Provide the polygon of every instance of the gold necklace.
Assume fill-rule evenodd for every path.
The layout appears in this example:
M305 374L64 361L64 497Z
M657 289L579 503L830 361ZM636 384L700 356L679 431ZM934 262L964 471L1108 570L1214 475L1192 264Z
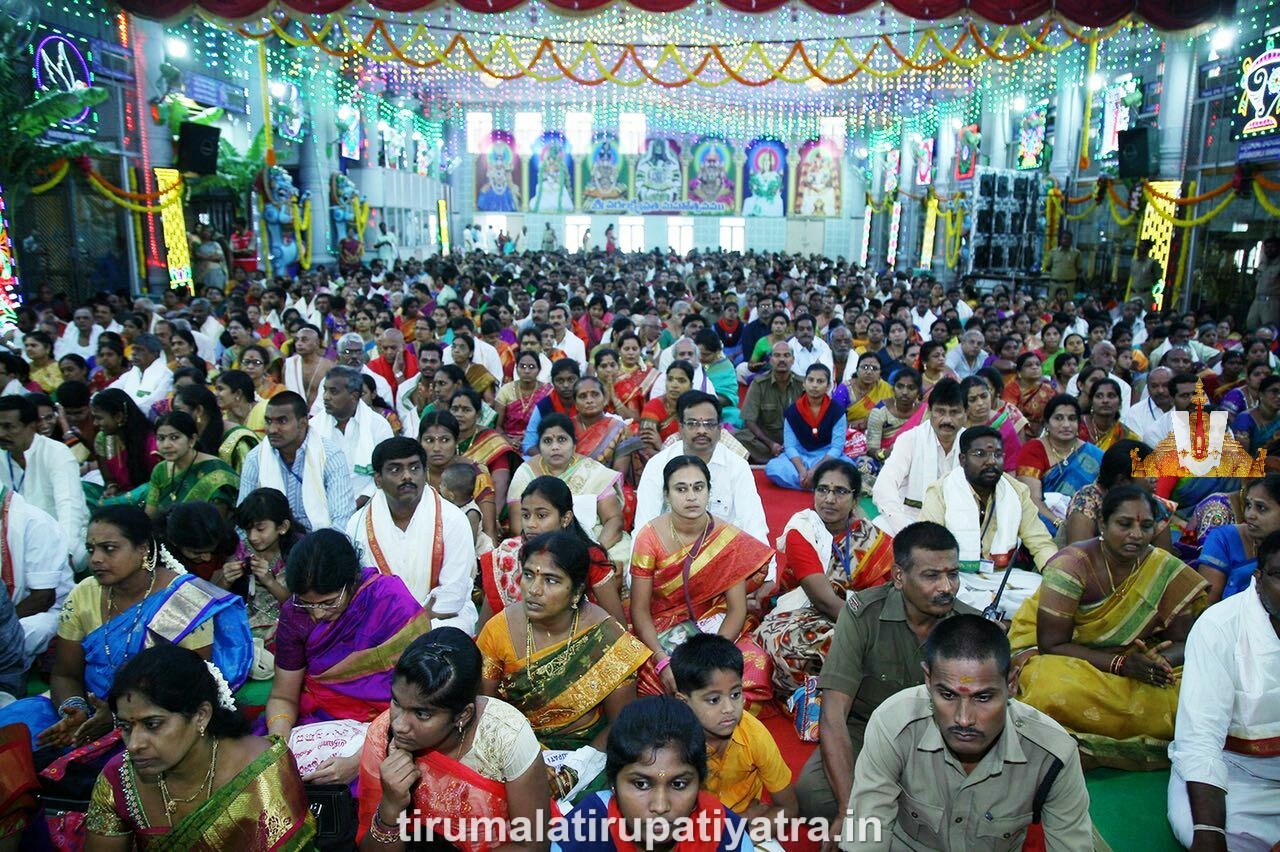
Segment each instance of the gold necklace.
M107 601L106 622L111 621L111 615L114 610L114 585L107 588ZM124 664L128 660L117 662L113 660L109 642L106 637L109 631L104 631L104 652L109 662L114 668ZM153 592L158 572L153 569L151 573L151 580L146 592L140 599L139 603L149 597ZM143 611L140 606L126 636L131 636L141 620Z
M211 796L212 786L216 770L218 739L214 737L211 753L210 765L204 780L190 797L184 798L175 797L170 795L163 772L159 775L157 782L164 806L166 817L171 828L173 816L179 804L188 804L196 800L203 790L206 799Z
M678 545L681 549L692 545L700 538L704 536L711 519L708 512L703 529L695 539L691 542L686 543L676 530L673 519L673 515L668 515L669 527L674 543ZM697 553L691 554L696 557Z
M526 639L526 658L530 681L536 683L536 675L546 674L550 678L562 677L572 657L572 644L578 628L580 609L575 607L572 621L565 648L563 652L552 659L542 663L536 664L537 673L533 659L535 648L532 622L526 617L527 634ZM552 635L548 632L549 640Z

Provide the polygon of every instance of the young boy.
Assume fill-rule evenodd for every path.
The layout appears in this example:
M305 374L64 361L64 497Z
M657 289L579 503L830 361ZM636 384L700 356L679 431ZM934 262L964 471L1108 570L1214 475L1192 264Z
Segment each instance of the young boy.
M763 832L756 822L768 824L768 837L774 837L778 816L788 819L798 816L798 802L791 780L791 773L771 735L762 722L744 711L743 678L744 661L742 653L732 641L715 634L699 634L691 637L671 654L670 665L677 687L677 697L689 705L705 731L708 755L708 772L703 788L718 796L726 807L753 822L753 832ZM768 806L760 801L763 790L767 789L774 804Z
M455 463L448 466L443 472L439 490L442 497L460 508L471 524L477 555L489 552L494 548L490 537L481 530L482 517L481 512L473 497L476 479L474 468L464 463Z

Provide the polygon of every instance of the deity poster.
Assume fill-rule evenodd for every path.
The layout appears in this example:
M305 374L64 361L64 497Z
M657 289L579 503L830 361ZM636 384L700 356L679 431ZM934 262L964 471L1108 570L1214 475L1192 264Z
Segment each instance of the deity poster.
M812 139L801 145L794 200L792 208L793 215L804 216L839 217L841 210L841 183L840 150L831 139Z
M506 131L494 129L483 142L476 161L475 180L476 196L475 209L482 212L511 213L519 211L522 206L521 168L514 138Z
M621 155L617 137L611 134L596 136L588 157L583 161L581 178L582 194L581 210L586 213L629 213L632 206L629 196L630 172L630 159Z
M674 139L650 137L646 142L645 150L636 158L633 199L633 208L636 212L650 214L676 212L682 195L682 171L680 161L681 147Z
M734 213L737 205L733 149L725 140L714 137L704 137L695 144L691 153L688 169L688 186L687 199L693 207L690 212L712 214Z
M533 213L570 213L574 211L573 163L564 134L559 132L546 132L533 144L529 172L530 196L527 211Z
M744 179L746 192L744 196L742 212L745 217L781 217L785 215L785 197L787 186L787 149L783 142L770 138L758 138L747 145L743 181Z

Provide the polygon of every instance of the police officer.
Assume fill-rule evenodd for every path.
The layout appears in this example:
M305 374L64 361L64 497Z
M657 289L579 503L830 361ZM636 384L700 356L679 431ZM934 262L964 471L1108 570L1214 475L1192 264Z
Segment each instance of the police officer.
M1044 848L1085 852L1095 847L1088 795L1075 741L1057 722L1034 708L1010 699L1017 678L1011 675L1009 642L999 626L978 616L960 615L940 622L925 643L925 684L904 690L886 701L872 714L856 769L840 844L848 852L891 849L998 852L1021 849L1029 830L1044 831Z
M935 522L920 522L907 525L893 541L894 560L892 583L852 594L840 614L819 681L822 697L819 747L806 763L796 784L802 817L836 819L852 788L854 764L862 747L864 731L873 711L886 699L905 688L924 682L921 647L934 625L957 612L975 614L975 610L954 599L959 588L958 545L950 531Z

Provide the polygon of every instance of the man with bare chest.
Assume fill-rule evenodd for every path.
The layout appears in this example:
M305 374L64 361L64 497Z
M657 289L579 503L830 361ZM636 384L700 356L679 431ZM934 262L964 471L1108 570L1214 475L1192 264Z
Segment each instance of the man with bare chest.
M321 356L321 339L319 330L313 325L307 324L298 329L294 342L294 354L285 360L283 372L284 383L288 389L305 398L309 410L314 409L323 387L324 378L334 364Z

